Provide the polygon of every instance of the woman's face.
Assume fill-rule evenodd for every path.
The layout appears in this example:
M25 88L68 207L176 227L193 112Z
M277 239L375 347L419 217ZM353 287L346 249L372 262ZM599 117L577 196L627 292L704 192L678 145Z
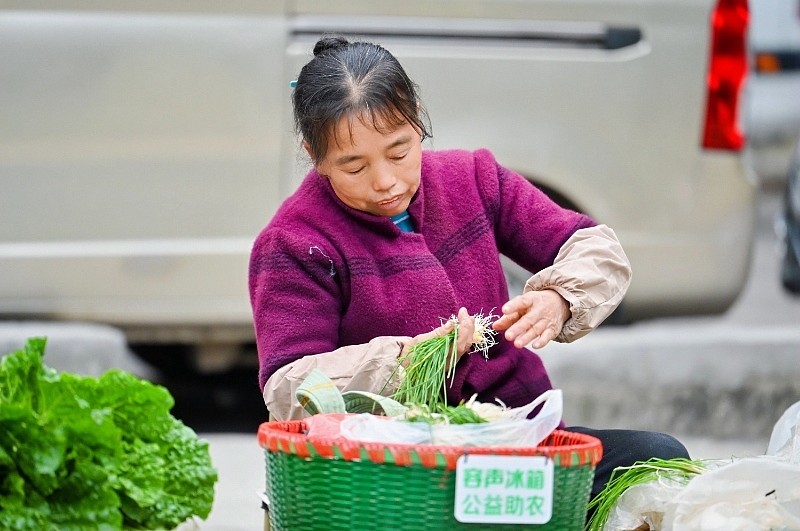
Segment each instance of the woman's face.
M418 131L408 123L392 128L379 126L380 130L375 128L371 120L345 117L336 124L324 159L316 162L317 171L328 178L334 191L341 201L352 208L380 216L392 216L403 212L408 206L419 185L421 177L421 137Z

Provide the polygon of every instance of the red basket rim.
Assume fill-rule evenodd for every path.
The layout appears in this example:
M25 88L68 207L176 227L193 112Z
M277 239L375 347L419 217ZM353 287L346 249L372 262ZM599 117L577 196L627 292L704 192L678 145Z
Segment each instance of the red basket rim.
M307 426L304 421L274 421L262 423L258 431L258 444L267 451L293 454L304 458L316 457L354 461L368 461L406 466L417 464L430 468L455 469L456 461L463 454L526 455L544 456L553 459L562 467L596 465L602 457L602 445L599 439L589 435L563 430L555 430L537 447L504 447L444 446L439 445L379 443L356 441L343 438L309 438L305 433Z

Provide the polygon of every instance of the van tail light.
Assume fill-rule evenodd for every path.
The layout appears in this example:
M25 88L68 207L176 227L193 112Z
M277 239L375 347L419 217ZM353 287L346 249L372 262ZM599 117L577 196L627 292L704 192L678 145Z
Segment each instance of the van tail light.
M742 97L742 91L747 73L747 30L749 15L747 0L718 0L711 16L712 31L711 42L711 54L707 79L707 89L706 112L702 146L710 149L741 150L746 140L738 124L738 110Z

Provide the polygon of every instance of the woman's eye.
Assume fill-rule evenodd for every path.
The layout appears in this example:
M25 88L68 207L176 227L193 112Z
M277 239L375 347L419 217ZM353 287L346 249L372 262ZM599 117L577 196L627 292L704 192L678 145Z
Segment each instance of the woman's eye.
M363 169L363 167L359 167L361 168L351 169L345 170L345 172L351 175L356 175L360 173Z
M391 156L390 159L396 161L404 159L406 157L407 153L401 153L403 154L395 155Z

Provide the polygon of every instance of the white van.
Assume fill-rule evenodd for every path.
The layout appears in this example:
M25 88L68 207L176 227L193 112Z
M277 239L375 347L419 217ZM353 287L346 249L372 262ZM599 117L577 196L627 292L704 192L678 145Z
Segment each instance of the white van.
M289 83L309 57L321 32L338 32L379 42L395 53L419 85L433 124L432 148L490 148L503 164L523 174L559 201L614 227L633 263L634 279L618 320L628 321L661 316L725 312L746 281L754 225L754 185L743 162L741 120L747 0L567 1L541 0L377 1L278 0L214 2L111 0L98 4L76 0L30 2L7 0L0 5L0 287L0 317L89 320L122 327L133 346L170 342L198 346L204 360L219 367L235 359L236 347L254 340L246 280L250 243L308 168L292 130ZM508 264L512 287L521 274Z
M760 180L769 185L773 181L783 182L788 171L791 157L795 145L800 136L800 0L751 0L751 21L749 35L752 74L748 81L744 116L748 137L748 157Z

